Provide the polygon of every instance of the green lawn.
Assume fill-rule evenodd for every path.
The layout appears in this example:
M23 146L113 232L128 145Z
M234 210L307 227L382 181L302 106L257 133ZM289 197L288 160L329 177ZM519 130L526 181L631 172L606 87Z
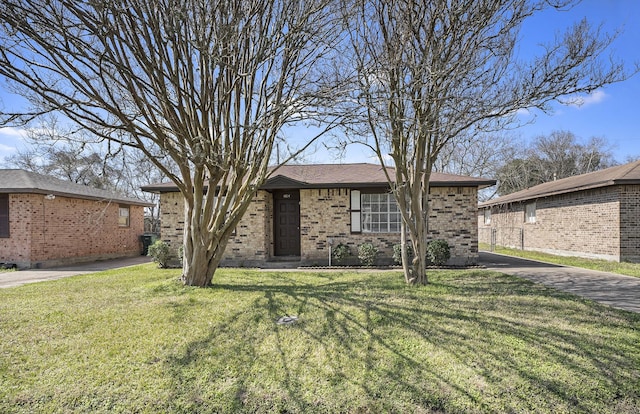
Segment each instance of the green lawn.
M640 277L640 263L616 262L604 260L590 259L578 257L561 256L533 251L526 251L498 246L496 246L494 252L496 253L536 260L557 264L615 273L636 277ZM486 251L490 250L490 244L479 243L479 248Z
M609 308L499 273L478 270L430 272L432 284L426 287L405 287L401 273L264 272L223 269L216 274L215 287L204 289L182 287L176 270L158 270L153 264L0 290L0 413L56 412L175 412L398 413L551 412L636 413L640 411L640 315ZM284 314L299 316L299 323L290 327L274 323Z

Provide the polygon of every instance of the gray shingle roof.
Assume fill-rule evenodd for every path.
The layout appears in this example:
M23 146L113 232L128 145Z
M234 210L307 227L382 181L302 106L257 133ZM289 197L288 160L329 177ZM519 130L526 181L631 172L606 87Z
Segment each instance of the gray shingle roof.
M509 194L480 204L480 207L485 207L509 203L525 201L539 198L579 191L615 185L621 185L640 184L640 161L636 161L631 163L576 176L566 178L541 184L530 188Z
M0 169L0 193L13 193L52 194L58 196L86 199L99 200L107 200L121 203L150 206L150 203L134 198L129 198L115 192L99 189L62 180L53 177L18 169Z
M383 187L388 185L383 169L380 165L364 163L354 163L350 164L321 164L299 165L285 165L278 168L261 188L268 189L319 188L379 187ZM494 180L433 172L430 181L431 186L453 186L458 187L469 186L482 188L496 184ZM142 187L143 190L153 192L168 192L177 191L177 187L171 182ZM389 168L390 172L393 178L393 168Z

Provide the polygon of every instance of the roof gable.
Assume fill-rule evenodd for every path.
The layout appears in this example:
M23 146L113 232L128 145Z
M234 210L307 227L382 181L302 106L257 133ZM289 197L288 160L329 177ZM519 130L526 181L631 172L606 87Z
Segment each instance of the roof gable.
M66 197L99 200L107 200L129 204L142 205L152 205L140 199L129 198L115 192L91 187L24 170L16 169L0 169L0 193L19 193L42 194L50 194Z
M485 202L479 206L483 207L508 203L518 202L556 195L615 185L636 184L640 184L640 161L630 163L593 172L544 183Z

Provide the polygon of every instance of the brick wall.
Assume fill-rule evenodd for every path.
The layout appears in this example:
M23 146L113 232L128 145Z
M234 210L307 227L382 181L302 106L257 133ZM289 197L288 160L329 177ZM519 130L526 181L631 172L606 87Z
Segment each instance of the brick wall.
M497 245L562 255L604 259L620 261L620 205L618 191L615 186L583 191L536 199L536 223L525 222L525 203L516 203L509 205L492 207L491 221L489 225L484 224L484 211L480 208L478 217L480 242L491 243L491 231L494 232Z
M626 185L617 187L620 201L620 227L621 231L620 238L620 261L640 262L640 185Z
M229 240L222 263L223 265L246 266L254 266L266 260L271 255L272 247L270 243L272 232L271 224L272 210L272 198L269 192L259 190L248 209L236 228L236 234ZM184 200L180 192L161 193L160 202L161 224L161 239L169 244L171 250L175 255L182 244L185 219L184 214Z
M328 265L329 249L328 239L332 239L335 245L342 243L351 247L354 264L358 245L368 242L379 248L380 263L390 263L393 252L393 245L400 242L400 234L351 233L350 222L350 191L346 189L301 189L300 194L300 212L301 260L303 264ZM430 215L430 232L433 238L444 238L452 247L452 264L469 264L477 262L477 191L475 187L452 188L434 187L432 191L432 211ZM229 242L222 265L255 266L273 257L273 203L271 193L260 190L236 229L236 234ZM182 196L178 193L162 193L161 198L162 238L176 251L182 241L184 224L184 209Z
M35 210L40 211L34 204L43 197L29 194L9 194L9 218L10 238L0 238L0 262L16 263L20 268L26 268L31 267L31 247L32 229L33 227L31 218Z
M63 264L128 256L138 255L142 252L139 237L143 232L144 211L142 206L130 206L130 227L122 227L118 226L119 204L58 196L49 201L41 194L11 194L9 198L10 226L10 239L0 239L0 261L16 263L21 267L48 267Z

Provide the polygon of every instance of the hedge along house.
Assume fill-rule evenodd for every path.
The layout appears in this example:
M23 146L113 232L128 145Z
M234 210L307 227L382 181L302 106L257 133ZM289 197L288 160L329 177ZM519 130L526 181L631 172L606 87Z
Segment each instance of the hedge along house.
M358 245L369 242L379 249L379 264L392 263L393 245L400 243L400 214L381 166L372 164L332 164L328 165L287 165L279 168L258 191L228 245L221 265L266 267L271 262L288 261L300 265L328 265L330 248L341 243L349 246L355 259ZM491 180L438 173L433 173L431 177L430 234L432 239L444 239L452 246L450 264L472 264L478 260L477 237L477 188L496 184ZM170 183L142 187L144 191L160 193L161 239L169 244L174 252L182 243L184 224L184 201L176 186Z
M0 263L14 264L21 268L44 267L137 255L141 254L140 236L144 230L144 207L151 205L141 200L127 198L112 192L89 187L22 170L6 169L0 171Z
M479 207L479 234L480 242L514 248L538 251L560 255L602 259L613 261L640 261L640 160L632 163L542 184L483 203Z

